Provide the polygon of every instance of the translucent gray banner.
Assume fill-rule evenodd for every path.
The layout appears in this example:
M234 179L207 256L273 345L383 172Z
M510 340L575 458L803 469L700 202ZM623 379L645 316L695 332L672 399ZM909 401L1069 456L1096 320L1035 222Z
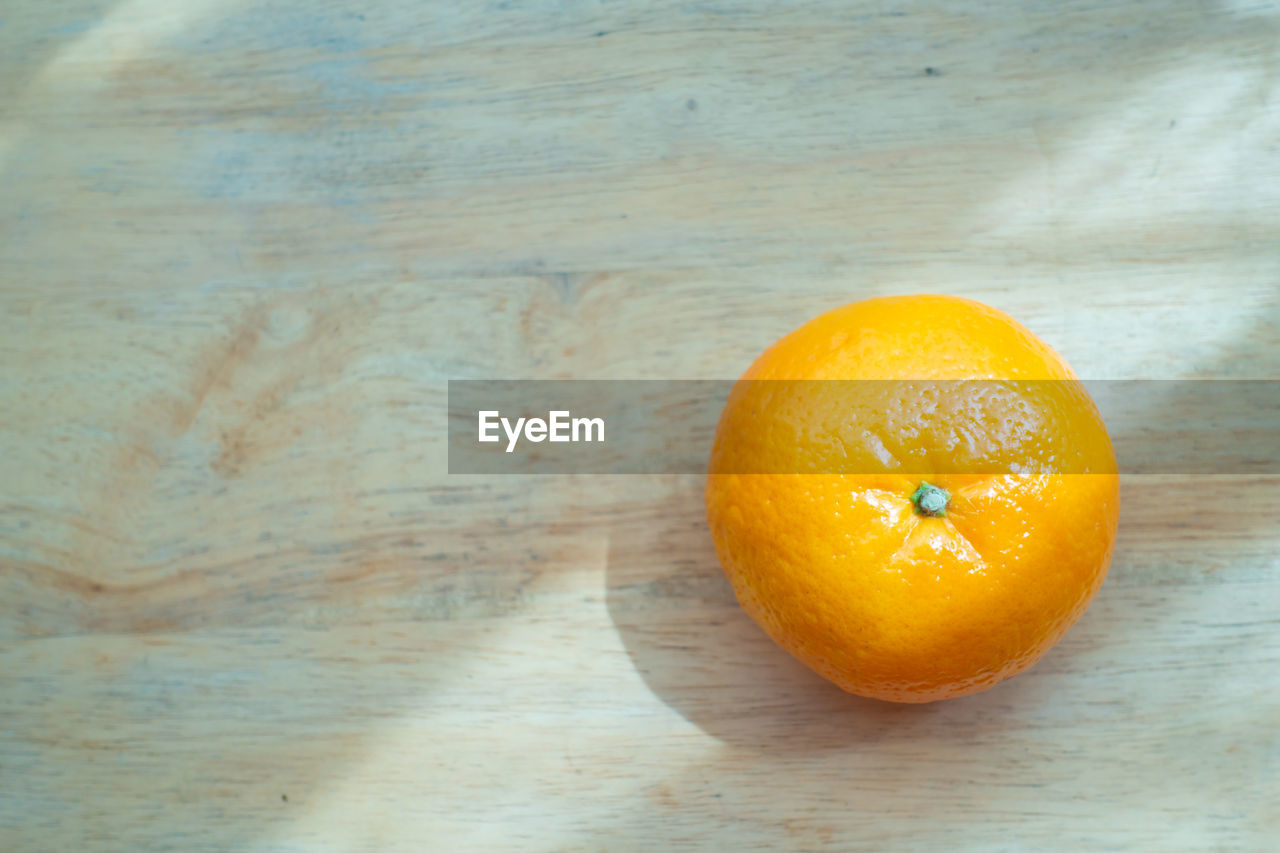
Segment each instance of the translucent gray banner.
M736 430L783 443L793 438L819 450L799 464L790 456L752 455L750 463L735 459L731 473L920 473L914 460L929 459L923 470L937 471L940 459L956 467L948 473L995 474L1038 470L1064 474L1099 473L1096 464L1053 450L1029 451L1026 457L975 452L1001 433L1024 440L1038 430L1069 448L1081 422L1068 415L1084 392L1095 403L1113 443L1120 474L1280 475L1280 380L1109 380L1070 382L1053 380L989 381L811 380L756 382L747 395L760 409L748 411ZM450 474L705 474L721 413L735 383L731 380L450 380L448 395L449 468ZM906 450L868 454L848 450L874 440L861 425L881 422L891 416ZM848 411L828 406L825 419L777 418L774 411L800 412L805 400L848 401Z

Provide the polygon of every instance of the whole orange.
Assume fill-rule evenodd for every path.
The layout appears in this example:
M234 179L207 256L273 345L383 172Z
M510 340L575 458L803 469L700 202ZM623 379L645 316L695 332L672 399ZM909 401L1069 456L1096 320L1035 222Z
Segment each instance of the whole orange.
M1099 413L1070 367L1050 347L1004 313L972 300L934 295L875 298L830 311L786 336L763 353L734 386L722 415L712 452L706 494L708 520L715 546L741 605L775 641L816 672L854 694L900 702L926 702L979 692L1031 666L1074 625L1104 581L1114 545L1120 504L1115 454Z

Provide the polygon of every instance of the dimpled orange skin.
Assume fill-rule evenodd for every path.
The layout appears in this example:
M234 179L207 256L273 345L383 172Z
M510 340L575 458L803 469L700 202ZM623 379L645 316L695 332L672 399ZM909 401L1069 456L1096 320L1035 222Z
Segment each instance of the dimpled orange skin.
M769 636L814 671L851 693L895 702L922 703L980 692L1030 667L1074 625L1103 583L1112 554L1119 512L1119 485L1112 445L1098 412L1064 359L1004 313L969 299L924 295L870 299L828 312L783 338L759 357L735 386L719 422L706 489L707 515L715 547L741 605ZM923 481L950 494L943 517L922 514L910 498ZM1018 386L1018 393L1002 394L997 383L938 383L955 379L1064 380ZM751 380L920 379L919 383L753 382Z

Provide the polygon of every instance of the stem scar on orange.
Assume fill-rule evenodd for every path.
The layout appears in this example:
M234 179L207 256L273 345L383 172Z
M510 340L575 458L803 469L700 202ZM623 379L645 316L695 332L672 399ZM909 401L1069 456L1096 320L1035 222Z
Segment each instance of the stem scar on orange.
M763 353L734 386L718 425L706 488L707 518L718 555L743 608L783 649L848 692L889 701L919 703L977 693L1027 669L1061 638L1084 612L1105 578L1114 546L1119 510L1119 484L1114 452L1101 416L1068 364L1046 344L1005 314L975 301L947 296L923 295L869 299L828 312L783 338Z

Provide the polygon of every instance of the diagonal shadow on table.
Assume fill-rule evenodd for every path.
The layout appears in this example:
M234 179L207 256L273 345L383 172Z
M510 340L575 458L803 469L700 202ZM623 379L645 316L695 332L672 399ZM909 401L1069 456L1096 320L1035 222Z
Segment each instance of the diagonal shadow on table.
M828 752L883 738L911 737L936 728L931 718L958 713L962 704L972 713L1008 701L1015 692L1030 690L1032 684L1012 682L980 695L953 703L901 705L849 695L812 672L775 644L741 609L718 561L704 522L701 479L682 478L664 498L656 516L614 522L608 552L606 600L608 611L637 671L660 699L692 723L719 740L754 751L783 754Z

